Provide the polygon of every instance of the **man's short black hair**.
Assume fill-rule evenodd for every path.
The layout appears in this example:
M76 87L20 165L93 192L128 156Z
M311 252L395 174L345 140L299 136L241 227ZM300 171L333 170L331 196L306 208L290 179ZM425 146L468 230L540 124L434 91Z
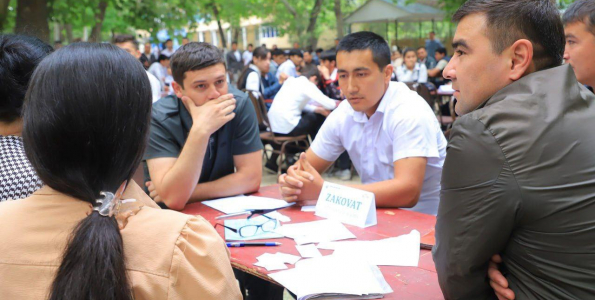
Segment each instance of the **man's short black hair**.
M337 53L343 51L347 52L358 51L371 50L374 62L376 63L381 71L388 65L391 63L391 53L387 41L379 35L372 32L364 31L348 34L340 41L337 47Z
M280 49L276 49L271 52L271 56L274 57L281 55L285 56L286 55L284 51Z
M160 62L166 60L170 60L170 57L164 54L160 54L158 58L158 62Z
M318 54L323 52L324 50L321 48L317 48L315 52Z
M421 46L417 48L416 51L420 50L421 49L428 50L424 47L426 46Z
M307 64L309 65L304 66L302 70L301 69L301 74L307 78L310 79L310 77L315 76L316 78L317 84L320 83L320 73L317 67L318 66L316 66L312 64Z
M11 123L20 117L24 99L32 74L39 63L48 55L53 52L53 48L39 39L34 37L19 35L5 34L7 35L0 35L0 122L7 123Z
M322 53L319 58L322 61L326 60L329 61L336 61L336 51L332 50L328 50L323 52Z
M302 58L303 58L303 54L301 50L297 49L293 49L291 50L290 50L288 55L289 57L294 56L298 56Z
M234 44L237 45L237 41L233 41L232 44L233 46Z
M447 55L447 51L446 48L442 47L438 48L437 48L435 52L438 53L442 54L446 56Z
M248 44L248 47L253 47L253 44L249 43L251 44Z
M453 16L453 22L459 22L466 16L473 14L486 14L486 35L491 41L492 47L495 53L500 54L519 39L528 39L533 45L534 51L533 60L538 71L558 66L562 64L565 45L565 38L563 25L556 4L549 0L468 0Z
M183 81L185 77L185 73L189 71L197 71L214 65L221 64L225 66L223 55L221 50L209 43L201 42L190 42L177 50L172 57L170 64L174 81L184 88Z
M121 35L117 35L113 38L112 43L113 44L121 44L129 42L131 42L138 51L139 49L139 44L138 42L133 35L128 35L125 34Z
M577 0L568 7L563 15L562 20L563 24L566 25L577 22L581 22L585 24L594 35L595 33L595 1L591 0Z
M173 42L172 39L168 39L163 43L165 44L169 42Z

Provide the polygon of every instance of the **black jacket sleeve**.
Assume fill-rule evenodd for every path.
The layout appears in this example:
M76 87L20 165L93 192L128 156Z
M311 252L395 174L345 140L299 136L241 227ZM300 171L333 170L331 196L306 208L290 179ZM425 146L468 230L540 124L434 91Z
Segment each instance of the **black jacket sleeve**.
M436 232L436 243L433 254L440 286L446 299L465 300L496 299L493 289L489 285L487 274L488 263L493 255L503 251L515 227L515 218L520 200L519 189L503 152L491 132L479 121L468 116L458 119L452 130L443 171L441 198L437 217Z

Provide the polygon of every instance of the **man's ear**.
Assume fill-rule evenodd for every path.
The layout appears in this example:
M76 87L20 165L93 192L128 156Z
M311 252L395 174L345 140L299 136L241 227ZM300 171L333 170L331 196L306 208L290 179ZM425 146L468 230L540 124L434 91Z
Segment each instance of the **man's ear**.
M392 74L394 70L392 64L388 64L384 69L385 83L388 84L390 82Z
M177 82L173 81L172 81L171 85L174 91L174 92L178 98L182 98L184 96L183 91L183 87L178 84Z
M528 40L524 39L520 39L515 42L510 48L508 54L510 57L511 63L510 67L509 80L515 81L526 75L535 71L535 65L533 59L534 51L532 43Z

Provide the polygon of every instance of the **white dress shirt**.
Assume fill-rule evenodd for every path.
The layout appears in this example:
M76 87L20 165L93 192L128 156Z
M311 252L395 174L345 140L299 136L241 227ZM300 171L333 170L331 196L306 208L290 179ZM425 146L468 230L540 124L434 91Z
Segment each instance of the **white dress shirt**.
M167 77L167 69L160 64L159 62L156 62L152 64L148 70L148 72L155 76L161 83L163 87L165 78Z
M245 50L242 56L244 64L244 65L248 65L252 60L253 56L253 53L247 50Z
M321 128L311 146L312 151L321 158L328 161L335 161L346 149L361 179L363 184L367 184L389 180L394 178L394 162L404 158L413 157L427 157L427 162L423 185L419 201L411 210L429 214L436 215L439 201L440 184L447 143L436 117L426 102L416 93L410 90L404 83L390 82L387 90L382 99L376 112L368 119L364 112L355 112L348 101L343 101L335 111L331 113Z
M397 68L397 78L399 82L404 82L408 83L412 82L423 83L427 83L428 79L428 75L426 66L424 64L416 63L415 67L414 67L413 71L409 70L404 64Z
M291 132L298 124L301 119L302 113L309 101L313 101L328 110L332 110L336 108L336 102L322 93L315 84L311 82L304 76L294 78L291 77L286 80L275 97L268 113L271 128L274 133L287 134Z
M161 82L152 74L147 71L146 71L150 82L152 95L152 101L153 103L157 101L161 98Z
M240 52L237 50L234 52L233 53L235 57L238 62L242 60L242 58Z
M172 50L170 50L166 48L162 50L161 53L162 54L166 56L171 58L171 56L175 53L175 49L174 51L172 47Z
M261 73L259 69L255 65L251 64L250 64L249 68L253 70L255 72L250 72L247 77L246 80L246 90L248 90L253 91L253 95L258 98L260 94L261 87L264 92L264 87L262 87Z
M286 74L290 77L298 77L295 64L289 59L285 61L285 62L281 64L277 70L276 76L278 80L279 78L281 73L285 73Z

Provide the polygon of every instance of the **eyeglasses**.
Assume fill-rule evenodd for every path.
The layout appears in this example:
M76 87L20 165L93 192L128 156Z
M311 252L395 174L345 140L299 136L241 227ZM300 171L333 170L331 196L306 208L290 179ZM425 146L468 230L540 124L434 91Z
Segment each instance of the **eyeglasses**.
M260 228L264 232L270 232L277 228L278 221L275 219L265 215L261 216L268 218L269 220L259 225L246 225L241 227L237 229L229 227L219 223L216 223L215 226L219 225L234 232L238 234L242 237L246 238L255 236Z

